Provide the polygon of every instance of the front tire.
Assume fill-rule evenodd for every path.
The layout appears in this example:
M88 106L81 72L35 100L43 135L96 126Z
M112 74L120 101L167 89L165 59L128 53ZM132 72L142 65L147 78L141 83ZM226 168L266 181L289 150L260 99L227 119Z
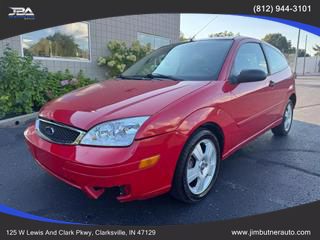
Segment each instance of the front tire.
M274 128L271 129L274 135L277 136L287 136L291 128L293 119L293 110L294 106L292 101L289 98L283 117L282 123L278 126Z
M189 139L185 145L181 153L177 164L171 192L171 195L177 199L184 202L191 203L198 202L207 196L217 179L219 171L221 157L219 144L217 139L213 133L203 128L199 128Z

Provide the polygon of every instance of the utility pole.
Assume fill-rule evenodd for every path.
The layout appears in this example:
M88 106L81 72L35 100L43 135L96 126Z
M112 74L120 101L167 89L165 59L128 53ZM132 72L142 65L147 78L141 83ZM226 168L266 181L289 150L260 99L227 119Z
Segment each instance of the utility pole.
M297 75L297 71L298 55L299 47L300 35L301 29L298 29L298 36L296 50L295 60L294 69L294 73L296 77Z
M305 65L306 57L307 43L307 39L308 35L306 35L305 44L304 60L303 67L303 75L305 75Z

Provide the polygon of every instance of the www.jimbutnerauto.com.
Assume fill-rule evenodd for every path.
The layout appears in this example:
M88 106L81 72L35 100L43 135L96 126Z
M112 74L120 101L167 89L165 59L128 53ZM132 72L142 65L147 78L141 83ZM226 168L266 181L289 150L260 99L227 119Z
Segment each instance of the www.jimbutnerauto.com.
M309 236L311 235L311 231L309 230L263 230L261 229L257 230L251 229L249 230L231 230L231 234L234 236L249 236L247 237L256 236L292 236L296 235L305 236Z

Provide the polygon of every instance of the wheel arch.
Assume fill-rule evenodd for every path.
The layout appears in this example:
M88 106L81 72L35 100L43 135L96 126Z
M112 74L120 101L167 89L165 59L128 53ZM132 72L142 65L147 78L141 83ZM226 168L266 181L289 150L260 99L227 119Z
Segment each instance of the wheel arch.
M295 107L296 103L297 100L296 95L295 93L292 93L289 98L293 103L293 107Z
M221 158L224 148L224 137L225 139L224 133L221 127L217 123L213 122L207 122L202 125L199 126L195 131L201 128L207 129L215 135L217 139L219 144Z
M216 137L219 144L221 157L225 149L227 136L224 128L232 125L233 120L224 112L220 109L212 107L208 107L206 108L200 109L194 112L187 117L180 125L177 130L184 135L189 139L195 132L202 128L206 129L213 133Z

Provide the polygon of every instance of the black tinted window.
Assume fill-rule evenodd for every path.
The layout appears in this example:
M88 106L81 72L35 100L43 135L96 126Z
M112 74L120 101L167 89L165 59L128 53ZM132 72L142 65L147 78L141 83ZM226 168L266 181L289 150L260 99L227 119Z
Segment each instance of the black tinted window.
M266 44L263 44L264 48L268 61L271 73L275 73L280 71L288 67L288 65L287 61L283 55L276 49Z
M238 76L242 70L247 70L252 69L256 70L258 69L263 71L267 74L268 74L268 70L266 60L262 50L259 43L246 43L241 46L240 47L237 53L235 60L233 64L232 72L232 76Z
M144 76L150 74L158 74L167 75L186 80L217 80L221 68L224 62L226 56L234 40L226 40L210 40L190 42L176 45L169 45L156 50L142 59L125 71L122 75L127 77L134 76Z

